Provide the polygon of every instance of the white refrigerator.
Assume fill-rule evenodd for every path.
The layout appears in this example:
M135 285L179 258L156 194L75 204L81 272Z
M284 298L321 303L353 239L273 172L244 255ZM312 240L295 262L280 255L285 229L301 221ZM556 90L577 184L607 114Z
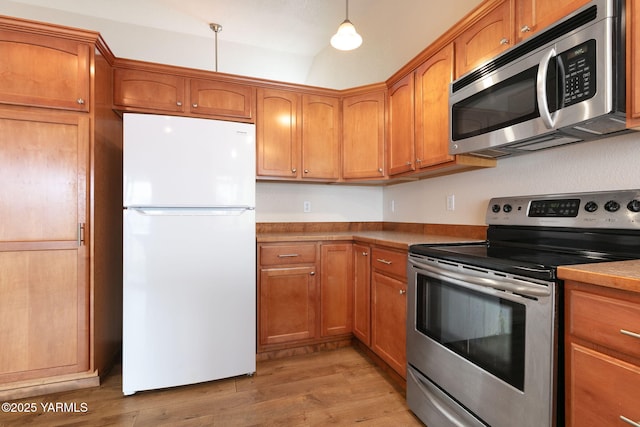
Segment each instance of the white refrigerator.
M201 119L126 113L124 117L123 192L123 315L122 385L125 396L141 391L203 382L255 372L256 299L255 280L255 128L250 124Z

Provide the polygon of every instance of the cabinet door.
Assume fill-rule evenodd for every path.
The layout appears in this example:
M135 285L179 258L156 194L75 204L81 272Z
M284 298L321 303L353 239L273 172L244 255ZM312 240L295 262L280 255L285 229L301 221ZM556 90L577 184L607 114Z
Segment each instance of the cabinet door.
M372 331L371 348L397 372L406 379L406 282L382 274L374 270L371 280L372 304Z
M316 334L316 292L315 267L310 266L266 268L260 270L259 295L259 346L286 343L314 338Z
M298 127L298 112L299 104L298 95L293 92L260 88L257 93L257 109L256 132L257 156L257 176L263 176L280 177L294 179L300 177L299 164L299 143L300 139Z
M253 108L253 87L230 83L210 80L196 79L190 79L190 98L189 109L191 113L238 118L248 119L252 118Z
M456 78L462 75L496 56L500 53L513 45L513 22L511 18L511 0L505 0L500 2L490 11L467 29L455 39L456 71L455 69Z
M640 367L571 342L568 355L571 365L570 373L567 379L569 394L567 398L568 405L567 412L567 426L586 427L619 426L633 425L621 417L637 423L640 419L640 406L638 400L640 393Z
M0 230L0 328L0 383L12 382L85 371L89 370L89 312L87 231L89 142L89 118L82 114L46 112L37 113L0 110L0 217L3 221Z
M449 106L448 102L449 86L453 78L453 45L450 44L431 57L415 71L416 84L415 93L415 101L416 133L415 137L416 155L416 164L418 168L426 167L448 162L454 160L454 156L449 155Z
M389 175L394 175L410 171L415 170L414 163L415 156L414 153L414 78L413 74L409 74L390 88L389 93L389 137L388 152L389 164L388 171Z
M89 44L54 37L0 30L0 74L2 81L0 88L0 103L46 107L82 111L88 111L90 103L90 68L92 49Z
M384 136L385 128L384 124L385 94L383 90L370 93L343 98L343 178L347 179L368 178L380 178L384 176Z
M354 297L353 320L353 333L359 340L368 346L371 346L371 285L370 281L371 273L370 271L371 265L370 247L354 243L353 248L354 270Z
M535 34L546 27L561 19L590 1L591 0L516 0L516 34L519 41L523 40Z
M136 70L122 69L114 69L114 105L119 106L173 112L184 112L186 79L173 75Z
M627 107L627 127L640 127L640 3L635 1L627 1L626 8L626 41L627 87Z
M321 336L331 336L351 333L352 329L353 309L353 276L352 253L352 244L348 243L341 244L322 244L321 249L320 322Z
M340 171L340 122L339 99L331 97L304 94L302 98L302 134L301 143L303 172L301 176L305 178L330 179L335 180L339 179Z

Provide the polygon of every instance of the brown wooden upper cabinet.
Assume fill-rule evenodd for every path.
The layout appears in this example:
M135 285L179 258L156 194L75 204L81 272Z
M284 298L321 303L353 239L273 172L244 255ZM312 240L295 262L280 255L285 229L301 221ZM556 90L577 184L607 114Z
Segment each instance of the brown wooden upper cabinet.
M456 79L514 45L514 24L511 13L512 9L512 0L500 0L486 4L489 9L454 40L456 63L455 73Z
M334 181L339 179L340 121L339 99L334 97L274 89L260 88L257 93L257 118L256 122L257 146L257 173L259 178L279 178L293 180L327 180Z
M224 118L251 119L253 115L253 95L254 89L250 86L222 81L205 79L191 78L168 73L134 69L116 68L114 72L114 105L134 110L184 114L195 116L200 115Z
M300 97L294 92L274 89L258 88L257 95L256 144L257 148L257 173L258 177L266 176L293 179L298 178L300 174L298 161L299 157L299 142L300 138L298 122Z
M520 41L530 37L548 26L561 19L575 10L589 2L589 0L516 0L516 38Z
M414 77L413 73L406 76L392 86L389 90L389 125L388 156L388 174L391 176L398 174L415 170L414 119Z
M381 178L385 177L384 166L385 134L385 90L376 89L371 92L348 96L343 99L343 176L344 180L353 179Z
M424 62L415 72L415 145L416 165L418 169L424 168L453 161L455 157L449 154L449 106L448 101L449 85L453 79L454 67L454 51L453 44L449 44L437 52Z
M137 70L115 68L114 73L114 105L119 106L155 110L166 112L184 112L186 79L175 75Z
M89 44L74 40L0 29L0 76L3 76L0 88L0 103L72 110L85 112L89 111L90 99L90 75L91 55L93 47Z

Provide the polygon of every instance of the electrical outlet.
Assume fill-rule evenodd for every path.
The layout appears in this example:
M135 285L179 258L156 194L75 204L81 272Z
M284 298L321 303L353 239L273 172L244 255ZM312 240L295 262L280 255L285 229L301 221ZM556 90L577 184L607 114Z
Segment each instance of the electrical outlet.
M395 200L391 200L391 212L395 212Z
M303 204L303 211L304 213L308 213L311 212L311 202L309 201L304 201Z
M455 195L451 194L446 196L446 207L447 211L454 211L455 209Z

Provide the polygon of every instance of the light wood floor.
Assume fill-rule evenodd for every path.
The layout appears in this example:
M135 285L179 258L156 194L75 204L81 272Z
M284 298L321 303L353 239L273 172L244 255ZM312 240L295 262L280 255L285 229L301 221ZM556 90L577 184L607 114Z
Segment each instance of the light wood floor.
M423 426L408 408L402 392L370 360L352 347L306 355L258 362L256 374L252 377L242 377L156 391L142 392L126 397L122 396L120 369L114 369L99 388L88 389L14 401L18 403L36 403L36 413L0 413L0 426L34 425L39 426L265 426L321 426L328 425L401 426ZM44 411L41 404L51 407L57 403L67 403L67 409L75 403L79 412L86 403L86 412L58 413Z

